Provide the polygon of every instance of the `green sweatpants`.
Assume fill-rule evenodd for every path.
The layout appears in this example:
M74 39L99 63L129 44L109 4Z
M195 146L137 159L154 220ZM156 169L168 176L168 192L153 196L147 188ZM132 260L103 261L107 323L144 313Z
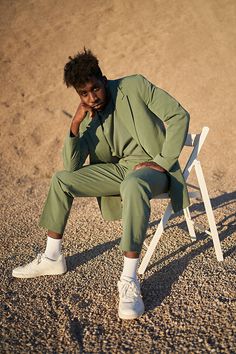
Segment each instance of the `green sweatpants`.
M123 207L122 212L122 219L123 233L120 246L123 251L131 251L140 252L144 241L148 224L150 213L150 199L168 190L168 178L166 174L150 168L143 168L136 171L127 168L119 164L107 163L102 164L88 165L72 172L66 171L56 172L52 178L51 184L47 199L40 220L39 225L57 233L63 234L74 198L77 197L96 197L114 195L121 195Z

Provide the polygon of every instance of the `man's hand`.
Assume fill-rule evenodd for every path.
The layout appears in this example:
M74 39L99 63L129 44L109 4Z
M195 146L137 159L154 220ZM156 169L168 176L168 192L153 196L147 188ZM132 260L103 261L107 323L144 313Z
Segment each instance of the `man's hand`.
M79 129L81 123L85 118L88 111L90 114L91 119L92 118L94 117L96 112L95 111L93 108L81 102L78 107L76 112L72 120L72 121L70 129L73 135L76 136L78 135Z
M137 170L145 167L149 167L150 168L164 173L166 170L156 163L154 162L143 162L141 163L140 163L135 166L134 165L134 170Z

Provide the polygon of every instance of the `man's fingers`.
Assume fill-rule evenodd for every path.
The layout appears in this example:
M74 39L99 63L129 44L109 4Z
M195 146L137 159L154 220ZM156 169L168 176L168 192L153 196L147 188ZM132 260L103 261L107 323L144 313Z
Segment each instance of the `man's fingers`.
M134 170L137 170L143 167L143 163L141 163L139 164L135 166L134 165Z
M152 169L156 170L160 172L165 172L165 170L160 166L155 163L149 162L144 162L137 164L134 168L134 170L136 170L146 167L148 167Z
M95 111L94 110L90 110L89 112L90 114L90 118L94 118L95 114Z
M96 112L95 111L95 110L88 106L84 106L87 108L85 108L88 113L89 111L89 115L91 119L92 118L94 117Z

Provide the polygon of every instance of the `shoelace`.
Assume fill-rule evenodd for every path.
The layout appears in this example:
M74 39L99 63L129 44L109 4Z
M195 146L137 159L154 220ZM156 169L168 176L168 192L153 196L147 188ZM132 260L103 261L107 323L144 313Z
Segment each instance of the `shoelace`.
M36 260L37 264L41 263L42 259L44 255L41 253L39 253L36 258Z
M32 265L33 264L37 264L41 263L42 259L44 255L42 253L38 253L40 254L37 254L36 258L31 262L24 266L22 267L26 268L30 268Z
M140 292L137 286L134 281L130 281L132 282L124 282L124 284L122 284L121 292L121 296L122 298L131 299L138 298L136 297L140 296Z

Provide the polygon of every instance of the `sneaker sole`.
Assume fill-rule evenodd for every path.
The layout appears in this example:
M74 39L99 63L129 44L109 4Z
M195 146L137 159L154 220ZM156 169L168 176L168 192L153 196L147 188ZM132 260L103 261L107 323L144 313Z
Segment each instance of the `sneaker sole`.
M12 276L15 278L23 278L21 279L26 278L24 279L28 278L26 279L34 278L42 276L47 276L60 275L64 275L67 271L67 270L61 273L57 273L39 274L37 275L33 274L35 275L31 274L16 274L12 273Z
M144 310L138 314L134 314L130 315L132 314L129 315L123 314L119 312L118 313L118 314L121 320L122 319L127 320L131 320L136 319L142 316L144 312Z

